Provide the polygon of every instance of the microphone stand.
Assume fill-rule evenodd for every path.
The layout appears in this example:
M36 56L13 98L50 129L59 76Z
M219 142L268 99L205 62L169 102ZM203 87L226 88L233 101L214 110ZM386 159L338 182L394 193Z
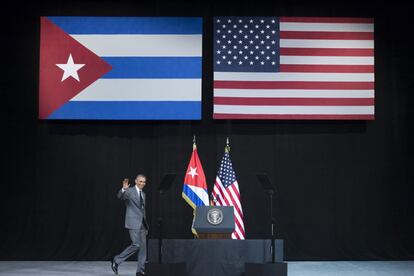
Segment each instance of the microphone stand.
M268 193L270 197L270 207L271 225L271 253L272 263L275 263L275 219L273 215L273 197L274 191L272 190L268 190Z
M163 221L163 206L162 201L165 202L164 197L175 179L176 173L169 173L164 176L158 188L159 195L158 214L158 220L157 218L159 228L158 245L158 263L154 262L154 263L149 262L147 268L148 276L163 275L186 275L186 263L184 262L175 263L170 260L166 260L167 263L163 263L163 255L162 257L163 249L163 234L164 230Z
M162 235L163 237L162 227L163 223L162 222L162 213L160 210L158 220L159 231L158 246L158 260L159 264L162 264ZM160 197L160 199L162 195L163 193L160 189ZM160 207L161 209L161 206Z
M261 184L262 184L264 190L266 191L270 198L270 207L271 227L271 255L272 263L275 263L275 253L276 249L275 244L276 235L275 230L275 218L273 214L273 196L275 192L275 188L271 183L267 175L265 174L256 174L256 176Z
M266 276L276 276L274 275L283 276L287 276L287 263L283 261L283 252L281 252L281 256L277 255L278 259L280 256L282 261L276 262L275 257L276 251L276 247L275 243L276 239L275 220L273 209L273 198L276 192L275 186L273 186L268 177L267 174L261 173L256 173L256 177L261 184L265 192L269 195L270 199L270 207L271 229L271 243L270 247L271 253L271 263L245 263L245 276L255 276L259 275ZM283 251L283 242L280 249ZM266 261L268 260L268 256L266 254Z
M169 173L164 176L162 180L158 189L159 193L160 203L162 198L165 193L170 187L175 178L176 174L174 173ZM158 224L159 228L158 247L158 260L159 264L162 264L162 249L163 233L163 229L162 208L162 204L159 204L159 211Z

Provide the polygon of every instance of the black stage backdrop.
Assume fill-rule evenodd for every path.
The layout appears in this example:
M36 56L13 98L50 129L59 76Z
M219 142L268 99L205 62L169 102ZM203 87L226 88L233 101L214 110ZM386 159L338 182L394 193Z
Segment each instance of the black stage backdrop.
M412 6L392 4L361 5L357 3L267 3L258 1L205 3L199 2L155 1L150 4L121 1L61 1L28 3L18 1L2 7L1 108L2 122L0 256L0 260L107 260L129 243L129 236L123 227L124 205L115 197L124 176L133 179L139 172L147 174L148 215L151 223L150 238L158 236L157 216L163 208L167 238L191 238L192 210L181 197L182 182L192 149L192 135L197 135L199 153L211 191L227 135L232 145L231 156L240 187L247 237L252 240L270 237L269 200L255 177L255 172L266 172L277 188L275 207L277 237L285 239L285 253L288 260L347 260L414 259L413 141L413 100L414 86L412 23ZM203 121L41 121L37 120L39 48L39 19L40 15L155 16L202 16L204 20L203 55ZM375 17L376 121L216 121L212 119L212 19L214 15L340 16ZM169 172L177 172L177 177L169 193L160 202L157 187L163 175Z

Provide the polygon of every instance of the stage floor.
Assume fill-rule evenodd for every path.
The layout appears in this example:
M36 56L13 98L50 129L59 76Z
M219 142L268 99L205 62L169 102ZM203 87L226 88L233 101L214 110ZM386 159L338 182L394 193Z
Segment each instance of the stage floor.
M331 262L326 261L322 262L288 262L288 275L291 276L388 276L410 276L414 275L414 261L341 261ZM15 276L31 275L60 276L73 275L98 276L114 275L110 267L110 262L48 262L44 261L40 262L20 261L0 261L0 275ZM119 267L119 275L135 275L136 262L127 262Z

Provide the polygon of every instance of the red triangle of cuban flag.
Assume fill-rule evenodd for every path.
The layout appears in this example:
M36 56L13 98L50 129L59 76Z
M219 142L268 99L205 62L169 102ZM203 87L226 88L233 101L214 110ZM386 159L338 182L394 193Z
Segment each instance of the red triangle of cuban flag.
M46 17L41 17L40 57L39 84L39 119L46 119L55 111L113 68L110 65L90 50L77 41Z

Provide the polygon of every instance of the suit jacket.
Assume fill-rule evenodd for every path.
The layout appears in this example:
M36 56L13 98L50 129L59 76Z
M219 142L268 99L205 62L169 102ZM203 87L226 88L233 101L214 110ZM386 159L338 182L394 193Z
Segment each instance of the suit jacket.
M144 208L141 209L141 204L139 195L136 187L134 186L129 188L123 192L122 189L118 192L118 198L124 201L126 206L125 223L125 228L130 229L139 229L143 226L148 230L148 226L146 222L145 205L145 192L141 191L143 197L144 203Z

